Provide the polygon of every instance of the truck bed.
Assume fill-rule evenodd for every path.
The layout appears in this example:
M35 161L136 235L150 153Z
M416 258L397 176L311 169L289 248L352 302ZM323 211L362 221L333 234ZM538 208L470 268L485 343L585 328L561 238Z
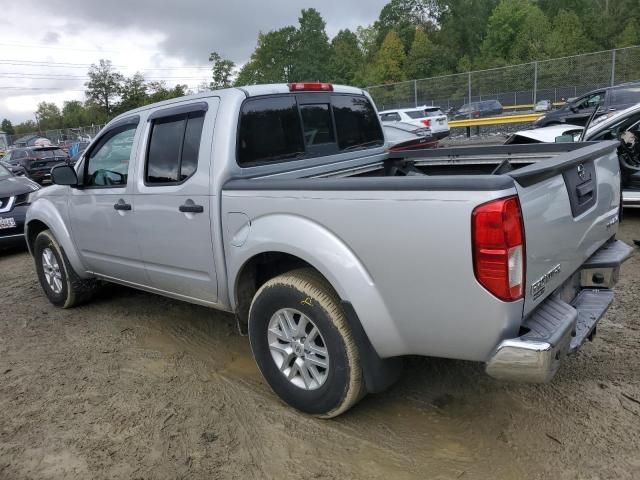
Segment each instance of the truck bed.
M445 149L399 156L375 155L367 158L305 170L288 170L257 178L235 178L224 185L222 195L223 216L240 211L248 220L243 247L227 251L228 271L238 271L249 254L265 247L297 255L310 251L316 256L310 262L327 277L343 299L352 302L377 352L384 357L408 354L439 356L486 361L499 339L516 336L524 318L572 275L586 259L615 234L619 196L619 171L615 154L615 141L595 144L526 145ZM489 201L517 194L523 211L526 240L525 300L504 303L491 296L476 280L473 267L470 226L473 208ZM593 164L595 193L592 206L577 214L573 209L564 178L574 177L575 165ZM449 175L405 174L395 168L415 159L418 170L434 159L450 165ZM460 162L470 158L491 160L494 168L503 162L504 174L473 173ZM288 225L289 242L299 244L298 251L280 241L268 242L277 225ZM357 269L368 279L361 289L373 288L379 295L355 291L348 278ZM342 259L331 257L335 247L354 260L345 273ZM226 229L225 245L238 245L238 233ZM549 275L543 292L532 293L532 284ZM531 162L533 157L545 156L549 161L539 163Z

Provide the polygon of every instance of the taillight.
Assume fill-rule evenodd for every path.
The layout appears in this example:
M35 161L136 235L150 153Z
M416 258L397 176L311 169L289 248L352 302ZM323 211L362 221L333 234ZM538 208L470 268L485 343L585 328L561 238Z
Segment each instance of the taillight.
M431 120L429 119L425 119L421 120L421 122L424 126L429 127L431 122Z
M312 82L314 83L306 82L296 82L288 84L290 92L291 91L333 91L333 87L332 84L328 83Z
M472 236L474 271L477 281L499 299L506 301L514 301L522 298L524 293L525 263L525 251L524 232L521 209L517 196L513 196L495 200L476 207L472 214Z

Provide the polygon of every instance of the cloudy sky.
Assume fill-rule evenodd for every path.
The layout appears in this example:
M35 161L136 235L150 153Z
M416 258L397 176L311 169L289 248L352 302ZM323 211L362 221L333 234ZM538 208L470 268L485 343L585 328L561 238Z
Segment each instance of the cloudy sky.
M209 77L207 62L209 52L215 50L239 64L245 63L255 47L258 31L267 31L296 23L301 9L313 7L319 10L327 22L327 31L330 37L340 29L373 23L386 0L246 0L178 0L19 0L3 2L0 42L0 119L8 118L15 123L34 118L33 113L38 102L45 100L62 105L63 100L82 99L88 66L102 58L110 59L125 76L141 70L148 80L165 80L169 86L181 82L194 88Z

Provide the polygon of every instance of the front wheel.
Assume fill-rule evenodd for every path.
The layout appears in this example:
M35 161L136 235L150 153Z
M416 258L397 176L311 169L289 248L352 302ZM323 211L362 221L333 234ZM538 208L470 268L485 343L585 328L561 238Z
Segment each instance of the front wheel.
M50 230L44 230L37 235L33 250L37 274L42 288L51 303L62 308L70 308L88 300L97 288L97 281L92 279L83 280L74 272L64 252Z
M359 352L338 297L326 280L311 269L300 269L283 274L270 280L261 287L253 299L249 314L249 337L254 357L264 377L276 394L288 404L303 412L326 418L334 417L346 411L366 394L360 361Z

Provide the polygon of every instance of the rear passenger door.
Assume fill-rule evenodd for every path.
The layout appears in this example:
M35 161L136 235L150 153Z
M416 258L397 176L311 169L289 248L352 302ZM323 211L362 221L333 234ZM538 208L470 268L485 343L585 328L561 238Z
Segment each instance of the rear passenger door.
M136 183L136 205L138 225L138 240L143 261L152 287L188 299L217 303L217 282L213 251L212 232L212 222L219 222L218 212L213 210L213 203L210 193L212 134L219 99L208 99L203 101L180 104L176 106L157 110L149 115L146 127L146 142L139 159L139 173Z

